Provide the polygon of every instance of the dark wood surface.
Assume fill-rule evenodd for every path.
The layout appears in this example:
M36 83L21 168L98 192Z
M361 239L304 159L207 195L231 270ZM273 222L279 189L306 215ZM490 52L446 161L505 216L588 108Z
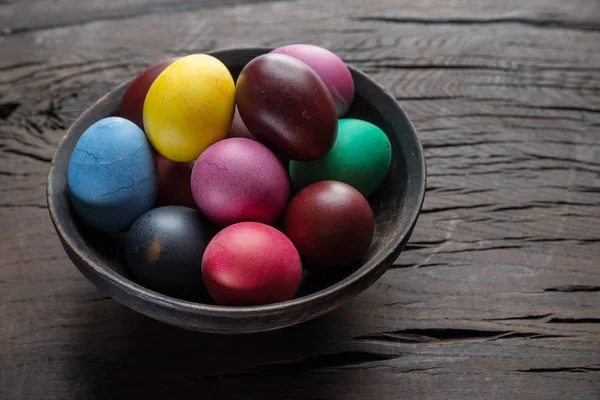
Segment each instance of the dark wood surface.
M132 2L5 0L0 2L0 399L232 398L237 399L600 399L600 4L597 0L367 1L236 1L136 0ZM234 46L273 46L304 41L328 47L387 87L412 118L426 151L429 180L424 209L408 247L390 271L364 294L335 312L300 326L269 333L235 337L199 334L171 328L134 313L98 292L69 262L51 226L44 199L46 174L53 151L68 125L97 98L150 63L165 57Z

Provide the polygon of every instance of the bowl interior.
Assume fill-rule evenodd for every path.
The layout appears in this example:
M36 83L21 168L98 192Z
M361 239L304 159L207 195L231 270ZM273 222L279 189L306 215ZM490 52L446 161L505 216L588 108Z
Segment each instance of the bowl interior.
M413 127L404 113L387 91L359 71L351 68L355 83L355 98L351 108L345 117L359 118L379 126L389 138L392 146L392 162L388 175L376 193L369 198L375 216L376 230L372 245L362 265L342 275L325 277L307 273L297 298L279 305L297 305L299 300L315 300L322 294L338 290L377 269L377 274L370 274L369 285L385 271L401 251L414 226L424 197L425 181L425 166L421 147ZM78 252L83 252L96 268L112 270L135 290L143 291L145 296L153 296L161 302L170 298L137 285L126 269L121 244L123 234L111 235L96 232L86 226L77 218L68 201L67 174L70 155L79 137L93 122L111 115L117 115L119 102L129 82L118 87L85 112L73 125L60 144L50 169L48 193L50 213L65 246ZM245 64L253 58L268 51L268 49L240 49L212 53L228 67L235 80ZM259 311L263 306L243 307L243 309ZM199 299L199 303L212 304L209 299ZM221 311L227 307L215 307L215 311Z

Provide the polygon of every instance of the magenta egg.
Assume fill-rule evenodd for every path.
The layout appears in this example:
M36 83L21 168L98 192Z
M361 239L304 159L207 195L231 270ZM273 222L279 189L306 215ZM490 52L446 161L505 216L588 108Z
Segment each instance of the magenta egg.
M277 53L289 55L302 61L314 70L323 81L329 90L333 98L338 116L340 117L344 115L350 107L354 98L354 82L350 71L342 59L332 52L324 48L318 46L307 44L291 44L273 50L272 53Z
M264 224L253 222L243 222L229 226L217 234L208 245L203 256L202 265L202 275L209 293L217 304L236 306L269 304L288 300L293 298L297 291L301 281L302 271L300 256L291 241L283 234L274 228Z
M191 188L194 200L205 216L218 225L224 226L243 221L254 221L269 224L275 221L284 209L290 193L290 183L285 169L277 156L261 143L245 138L229 138L213 144L200 155L193 169L191 179Z

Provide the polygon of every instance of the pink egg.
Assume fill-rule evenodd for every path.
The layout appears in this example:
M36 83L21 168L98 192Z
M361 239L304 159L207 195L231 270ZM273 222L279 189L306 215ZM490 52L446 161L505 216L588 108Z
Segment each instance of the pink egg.
M289 55L302 61L314 70L323 81L333 97L338 117L343 116L350 107L354 98L354 82L350 71L342 59L332 52L328 50L318 46L307 44L291 44L276 49L271 52Z
M283 234L274 228L264 224L253 222L243 222L229 226L217 234L208 245L203 256L202 265L202 273L205 284L212 298L220 305L260 305L285 301L293 298L298 289L302 274L302 267L299 254L289 239Z
M237 107L236 106L233 120L228 135L229 138L233 138L237 137L246 138L254 140L257 140L255 136L250 132L241 118Z
M259 141L249 130L246 126L241 117L236 106L234 116L229 133L228 134L228 138L245 138L254 140ZM286 166L289 164L289 160L280 154L276 154L276 155L283 165Z
M280 161L267 147L256 141L244 138L229 138L213 144L200 155L192 171L191 186L193 197L198 207L210 220L219 225L224 226L243 221L254 221L269 224L274 222L282 212L289 198L290 184L286 171Z

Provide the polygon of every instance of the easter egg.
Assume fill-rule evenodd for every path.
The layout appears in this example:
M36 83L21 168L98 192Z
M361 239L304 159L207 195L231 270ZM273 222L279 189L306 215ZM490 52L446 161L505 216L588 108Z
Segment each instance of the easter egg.
M198 299L207 294L203 283L201 266L204 253L206 248L216 231L213 225L209 222L196 210L180 206L167 206L153 209L147 212L137 219L126 234L125 245L127 264L132 275L138 283L148 288L167 295L188 300Z
M307 44L291 44L273 50L272 53L285 54L301 60L314 70L324 82L331 94L333 98L338 116L341 117L346 113L352 103L354 96L354 82L350 71L342 59L332 52L324 48L318 46Z
M243 221L254 221L269 224L275 221L283 211L289 196L290 186L287 174L282 164L270 150L259 142L243 138L230 138L218 142L211 146L198 158L192 171L191 186L193 197L199 209L214 223L223 226Z
M85 223L100 231L109 232L119 232L128 229L135 220L153 206L157 191L157 168L151 147L141 129L132 122L120 117L109 117L96 122L87 129L79 139L71 155L68 170L68 181L69 197L74 210Z
M233 138L237 137L250 139L259 141L248 129L241 118L237 106L236 108L234 116L228 138ZM287 166L290 160L280 154L275 153L278 158L284 166Z
M289 159L298 160L312 160L320 158L327 153L334 143L337 129L337 115L332 97L324 83L310 67L298 59L282 54L266 54L251 60L242 70L236 82L236 102L243 121L254 136L274 151Z
M162 71L179 58L170 58L158 62L152 65L138 75L131 83L123 96L119 109L119 115L133 122L144 130L143 121L143 108L145 99L149 89L154 81Z
M168 159L157 153L156 158L158 170L158 192L156 198L156 206L178 205L188 207L195 209L196 207L192 194L190 184L191 175L194 163L190 162L189 163L175 162Z
M233 138L238 137L250 139L257 140L255 136L251 133L244 123L240 116L238 108L236 106L233 119L228 136L228 138Z
M289 161L289 172L294 188L300 189L314 182L326 180L334 180L344 182L356 188L366 197L372 194L380 185L386 176L390 166L392 153L390 141L383 131L375 125L368 122L356 119L340 119L338 123L338 134L332 149L321 159L309 162Z
M226 137L232 121L234 111L235 87L232 76L224 64L214 57L202 54L194 54L179 59L166 68L156 79L151 86L145 100L143 113L144 125L150 143L160 154L174 161L187 162L194 160L210 145Z
M351 186L341 182L333 181L321 181L308 186L296 194L290 202L284 216L283 231L289 238L297 249L301 256L306 268L314 270L336 270L348 268L359 265L370 246L374 233L374 220L373 213L368 202L362 194Z
M283 234L274 228L264 224L253 222L243 222L229 226L218 233L207 246L202 263L202 273L204 281L210 295L217 304L235 306L268 304L285 301L293 298L298 289L302 274L302 267L300 257L290 240Z

